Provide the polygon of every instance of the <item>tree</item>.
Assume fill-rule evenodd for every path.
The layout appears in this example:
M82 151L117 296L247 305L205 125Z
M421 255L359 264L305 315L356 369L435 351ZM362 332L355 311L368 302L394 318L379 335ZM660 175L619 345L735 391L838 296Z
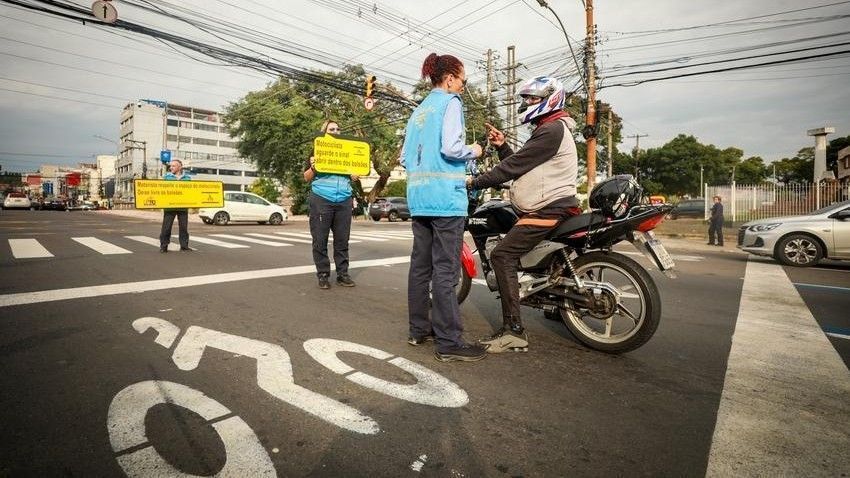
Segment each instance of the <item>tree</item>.
M735 177L736 183L741 184L759 184L763 182L767 176L767 169L762 158L757 156L753 156L741 162L736 168Z
M251 192L260 196L272 203L277 203L280 195L280 191L274 181L268 178L263 177L256 180L250 187L250 192Z
M408 117L410 108L390 101L377 101L373 111L365 111L360 94L346 92L365 84L365 73L361 66L348 66L340 72L313 72L324 81L310 82L281 79L261 91L253 92L227 107L223 120L235 138L239 139L237 148L241 156L251 159L257 166L261 174L280 181L287 185L293 197L293 213L301 213L304 209L309 188L301 176L312 153L312 143L324 119L333 119L339 122L344 134L361 137L370 143L372 167L380 177L375 189L379 192L392 170L398 163L401 138L396 129ZM385 84L380 88L401 98L401 93L390 84Z
M649 193L662 193L670 195L699 194L701 187L699 183L701 167L703 172L703 180L708 183L728 183L731 179L732 167L737 166L743 153L741 149L731 148L720 150L712 145L701 144L694 136L681 134L662 146L640 152L637 168L639 175L639 181ZM635 161L633 152L631 161L625 161L633 166Z
M814 147L809 147L799 150L796 156L792 158L784 158L773 163L775 165L777 181L785 184L813 182L814 154Z

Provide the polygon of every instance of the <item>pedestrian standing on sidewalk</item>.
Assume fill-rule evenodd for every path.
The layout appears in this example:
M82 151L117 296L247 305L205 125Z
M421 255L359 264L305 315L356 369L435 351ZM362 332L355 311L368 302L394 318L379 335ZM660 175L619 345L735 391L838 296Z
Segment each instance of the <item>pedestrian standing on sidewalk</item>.
M406 136L402 152L402 160L408 174L407 195L411 215L414 240L408 279L409 345L419 345L431 340L436 342L435 358L440 361L476 361L486 357L486 350L480 345L466 343L461 336L463 329L455 290L460 274L460 257L468 202L465 183L466 161L482 156L482 148L476 144L467 145L461 97L466 81L465 69L461 61L451 55L437 55L433 53L426 58L422 67L422 77L430 79L433 89L413 112L406 126Z
M722 230L724 221L723 214L723 206L720 195L713 196L714 203L711 209L709 221L708 238L708 245L724 246L723 230ZM715 240L715 234L716 236L716 243Z
M315 159L311 157L303 176L312 188L308 198L309 208L309 221L312 240L312 253L317 272L318 284L319 289L330 289L330 260L328 254L328 245L329 233L333 231L333 254L338 286L354 287L355 283L349 275L349 241L352 219L352 181L360 180L357 175L320 173L315 170ZM333 120L328 120L323 123L321 131L332 135L340 133L339 124Z
M193 251L189 246L188 219L188 209L184 208L168 208L163 210L163 220L161 228L160 241L160 253L167 253L171 237L172 227L176 216L178 222L180 250L184 252ZM183 166L181 161L177 159L172 159L169 165L169 170L164 176L164 180L177 180L186 181L191 180L191 177L183 171Z

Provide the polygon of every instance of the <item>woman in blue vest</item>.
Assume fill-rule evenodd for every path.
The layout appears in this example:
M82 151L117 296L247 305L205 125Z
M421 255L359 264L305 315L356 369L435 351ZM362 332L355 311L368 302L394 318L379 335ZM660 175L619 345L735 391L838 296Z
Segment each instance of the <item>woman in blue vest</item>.
M455 289L460 273L460 257L468 202L465 181L466 161L480 157L482 152L480 145L466 143L461 94L467 81L462 61L453 56L432 54L425 59L422 69L422 77L430 79L433 89L414 111L407 124L402 160L407 172L407 196L412 218L414 240L409 273L408 293L410 345L418 345L435 340L435 358L440 361L474 361L483 359L487 353L481 345L466 343L461 336L462 327Z
M349 260L349 240L352 218L352 192L351 181L360 179L355 175L350 175L320 173L315 170L313 157L304 173L304 178L311 186L311 192L308 199L310 211L309 220L312 242L312 252L317 271L318 287L322 289L329 289L330 262L328 254L328 244L329 232L333 232L333 253L338 285L346 287L354 287L355 285L348 272ZM340 130L338 123L332 120L326 120L321 127L322 133L339 134Z

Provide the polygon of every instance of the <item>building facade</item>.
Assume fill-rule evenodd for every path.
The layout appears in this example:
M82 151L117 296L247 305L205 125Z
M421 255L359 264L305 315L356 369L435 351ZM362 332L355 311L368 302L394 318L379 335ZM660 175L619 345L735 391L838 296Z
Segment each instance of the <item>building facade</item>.
M199 180L222 181L225 190L245 191L259 177L252 162L238 156L235 139L230 137L228 130L221 122L221 114L215 111L151 100L140 100L126 105L121 114L120 137L120 149L115 165L115 197L119 200L133 200L133 179L158 179L165 173L165 167L160 160L160 151L169 150L172 158L182 160L185 170Z

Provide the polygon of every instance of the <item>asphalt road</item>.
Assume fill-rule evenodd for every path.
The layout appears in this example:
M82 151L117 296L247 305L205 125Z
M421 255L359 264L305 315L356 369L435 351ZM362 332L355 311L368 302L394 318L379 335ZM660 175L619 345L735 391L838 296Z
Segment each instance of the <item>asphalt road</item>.
M564 326L529 308L523 311L531 342L529 353L492 356L478 363L435 362L430 346L410 347L407 338L406 278L411 241L408 223L355 222L351 273L358 287L317 289L306 224L206 226L194 219L190 226L192 252L158 253L158 222L103 212L4 211L0 216L0 415L3 425L0 476L166 476L176 473L241 476L716 476L738 475L845 476L850 472L850 403L850 358L850 264L833 263L817 269L789 269L736 252L680 240L666 241L679 271L675 280L652 271L663 299L662 323L655 337L641 349L617 357L594 352L575 342ZM499 300L484 287L476 284L461 309L468 338L484 336L500 325Z

